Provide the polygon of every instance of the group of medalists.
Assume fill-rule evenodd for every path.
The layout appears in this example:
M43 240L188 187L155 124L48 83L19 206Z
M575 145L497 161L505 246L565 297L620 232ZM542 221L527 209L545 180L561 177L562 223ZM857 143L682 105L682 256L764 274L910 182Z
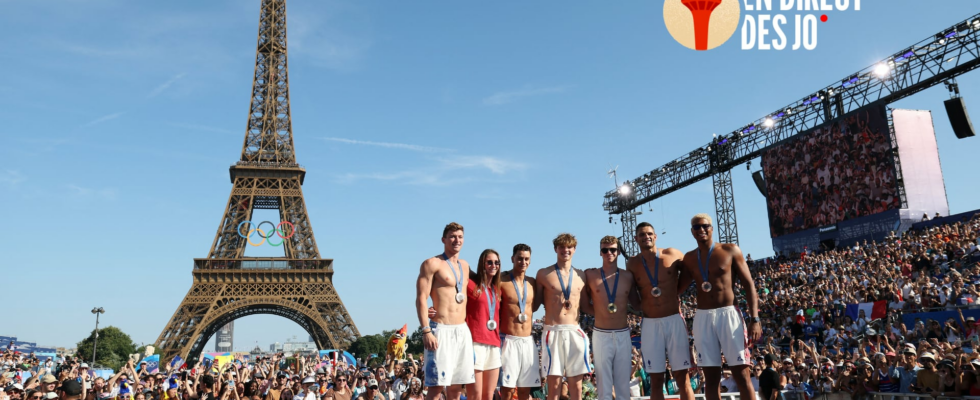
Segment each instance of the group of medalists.
M673 248L658 247L653 226L644 222L636 226L635 239L642 252L628 259L625 269L618 268L620 250L617 237L605 236L599 244L602 268L582 270L572 267L578 241L569 233L560 234L552 241L558 261L528 276L532 249L523 243L513 247L511 271L501 272L501 257L495 250L483 250L474 274L467 262L458 257L464 241L464 227L454 222L445 227L442 238L444 253L423 261L417 283L416 307L423 334L424 355L424 385L429 389L425 400L436 400L444 390L448 400L458 400L466 384L468 400L491 400L499 378L502 400L529 400L531 389L540 388L542 376L546 379L548 400L558 400L564 380L570 400L582 400L582 378L594 371L599 400L629 399L633 357L627 305L642 312L641 349L643 367L651 377L652 399L660 399L668 362L682 399L694 399L688 372L697 367L703 368L706 398L719 400L723 359L732 372L742 399L754 399L755 393L750 377L750 347L761 335L755 287L741 250L735 244L713 243L711 217L700 213L691 219L691 231L699 246L686 253ZM693 326L695 362L692 358L688 327L680 313L679 294L695 283L698 303ZM545 309L539 355L532 337L532 314L543 305ZM579 312L595 316L591 343L595 372L590 361L590 339L578 324ZM737 279L746 293L747 319L735 306L734 283Z

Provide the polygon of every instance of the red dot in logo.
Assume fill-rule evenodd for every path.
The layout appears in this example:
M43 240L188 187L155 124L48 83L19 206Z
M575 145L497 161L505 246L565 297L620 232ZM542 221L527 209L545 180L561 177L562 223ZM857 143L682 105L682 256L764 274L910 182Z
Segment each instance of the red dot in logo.
M823 22L827 22L828 18L827 15L823 14L825 15L821 15L820 20Z

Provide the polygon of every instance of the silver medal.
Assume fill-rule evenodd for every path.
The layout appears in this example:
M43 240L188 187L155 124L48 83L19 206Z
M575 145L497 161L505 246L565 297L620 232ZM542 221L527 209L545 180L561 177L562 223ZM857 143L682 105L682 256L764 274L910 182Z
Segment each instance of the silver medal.
M495 330L497 326L497 323L493 320L489 320L486 325L488 330Z
M710 292L712 289L712 285L710 284L711 283L706 281L702 283L701 287L704 292Z
M455 299L457 303L462 304L465 299L465 294L460 292L456 294Z
M525 313L521 313L518 318L518 321L521 323L523 323L527 321L527 317Z
M654 297L660 297L662 293L661 289L658 287L653 287L651 290L651 295Z

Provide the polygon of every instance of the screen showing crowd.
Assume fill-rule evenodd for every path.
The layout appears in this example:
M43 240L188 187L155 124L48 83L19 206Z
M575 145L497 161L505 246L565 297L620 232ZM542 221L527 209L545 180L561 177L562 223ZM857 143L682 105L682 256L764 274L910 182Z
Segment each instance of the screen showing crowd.
M801 135L796 139L767 151L762 156L763 168L768 196L767 201L771 235L775 237L813 228L831 225L843 221L900 207L893 156L885 107L881 105L866 108Z

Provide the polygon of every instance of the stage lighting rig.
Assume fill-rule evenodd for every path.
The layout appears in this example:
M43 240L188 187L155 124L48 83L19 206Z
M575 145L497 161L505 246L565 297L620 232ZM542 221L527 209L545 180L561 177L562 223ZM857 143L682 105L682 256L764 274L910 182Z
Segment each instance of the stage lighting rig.
M629 229L635 219L631 212L646 203L708 178L713 179L716 202L716 225L721 242L738 242L730 175L731 169L761 155L766 150L784 141L849 113L878 102L890 103L909 96L980 67L980 13L900 51L885 59L820 89L805 97L738 129L725 139L714 135L712 141L653 170L645 179L632 181L627 188L619 187L607 193L604 199L604 209L611 214L627 214L624 225L624 241L631 244L633 233Z

